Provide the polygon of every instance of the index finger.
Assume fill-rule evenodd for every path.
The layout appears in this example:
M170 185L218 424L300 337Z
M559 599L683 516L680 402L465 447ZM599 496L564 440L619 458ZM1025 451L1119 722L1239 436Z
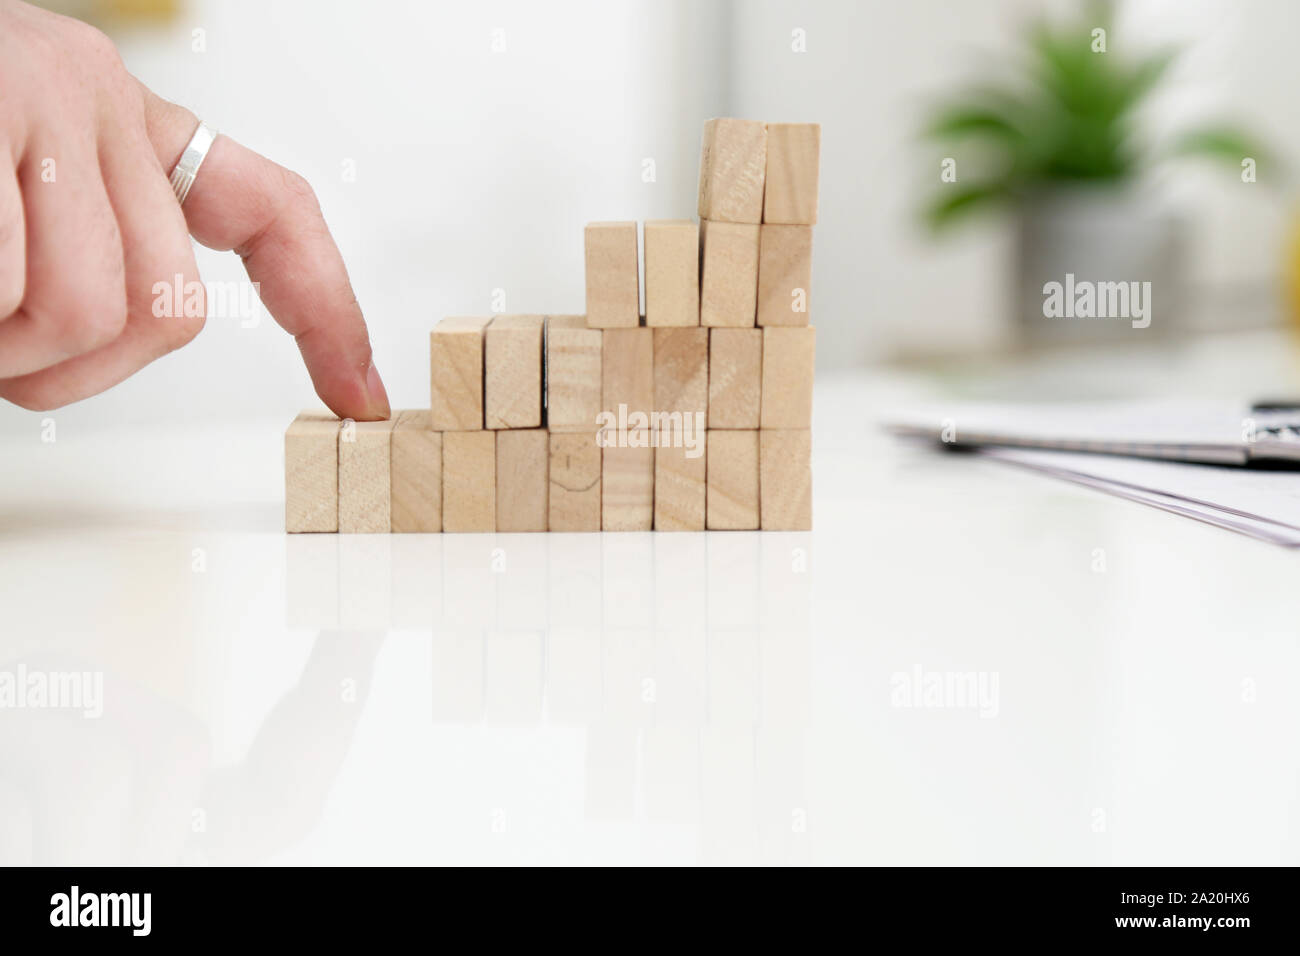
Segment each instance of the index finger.
M203 245L220 250L233 250L241 257L251 280L260 284L261 298L275 319L296 340L319 397L338 415L359 420L387 419L392 413L384 385L374 365L367 328L339 250L332 238L310 185L300 176L221 135L212 146L182 208L191 234ZM163 100L142 85L149 135L164 171L173 169L199 122L188 110Z

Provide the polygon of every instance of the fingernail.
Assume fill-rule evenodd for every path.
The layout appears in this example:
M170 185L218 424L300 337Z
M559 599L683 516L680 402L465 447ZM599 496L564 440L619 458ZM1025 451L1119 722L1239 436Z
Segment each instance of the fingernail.
M391 408L388 396L384 385L375 365L371 363L368 368L366 378L367 392L371 414L377 419L388 419L391 415Z

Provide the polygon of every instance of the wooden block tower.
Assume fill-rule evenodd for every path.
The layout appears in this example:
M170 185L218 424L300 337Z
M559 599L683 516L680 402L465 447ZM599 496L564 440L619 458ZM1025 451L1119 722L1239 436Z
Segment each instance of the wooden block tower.
M638 243L637 222L592 222L585 229L586 312L582 315L507 315L445 318L430 332L430 408L396 412L389 423L340 422L324 412L303 412L285 435L286 529L291 532L438 532L798 530L811 529L811 425L815 332L810 320L812 233L817 214L820 127L815 124L773 124L737 119L713 119L704 124L696 220L647 220ZM640 275L644 265L644 311Z

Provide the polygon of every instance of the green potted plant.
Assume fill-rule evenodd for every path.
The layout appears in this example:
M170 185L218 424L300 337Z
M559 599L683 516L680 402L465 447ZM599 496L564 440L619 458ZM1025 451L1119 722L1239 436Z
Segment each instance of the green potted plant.
M1183 223L1143 187L1142 175L1155 165L1178 155L1198 155L1225 161L1252 177L1261 155L1259 147L1240 131L1218 124L1190 129L1160 145L1144 141L1134 112L1161 79L1176 53L1169 49L1138 58L1110 51L1111 4L1091 3L1080 18L1057 26L1041 20L1029 28L1021 75L1008 83L972 86L935 107L923 135L945 147L943 174L925 212L932 228L942 232L969 214L993 206L1011 210L1017 223L1016 309L1022 337L1033 343L1114 337L1135 327L1164 333L1177 326L1185 294Z

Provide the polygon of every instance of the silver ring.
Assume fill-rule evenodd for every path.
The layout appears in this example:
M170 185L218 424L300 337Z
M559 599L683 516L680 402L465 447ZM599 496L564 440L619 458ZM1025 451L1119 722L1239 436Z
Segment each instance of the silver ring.
M193 136L186 147L170 176L170 182L174 193L179 203L183 205L204 160L217 135L215 131L200 122Z

